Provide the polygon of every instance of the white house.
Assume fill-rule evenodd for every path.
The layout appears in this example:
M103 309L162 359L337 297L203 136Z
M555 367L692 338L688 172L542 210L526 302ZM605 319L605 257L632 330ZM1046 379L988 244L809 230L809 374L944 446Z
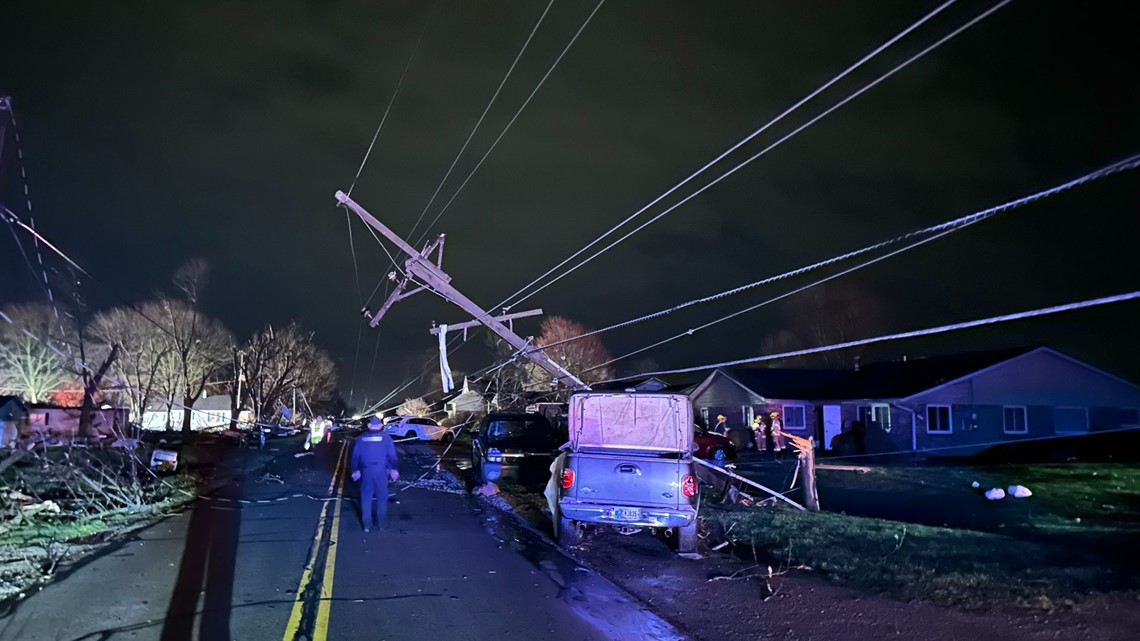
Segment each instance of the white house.
M228 427L231 419L231 399L229 395L213 395L200 398L193 406L191 413L191 429L202 430ZM185 414L180 398L176 398L173 406L169 408L163 403L152 403L144 413L141 423L144 429L153 430L165 430L168 424L174 430L181 430Z

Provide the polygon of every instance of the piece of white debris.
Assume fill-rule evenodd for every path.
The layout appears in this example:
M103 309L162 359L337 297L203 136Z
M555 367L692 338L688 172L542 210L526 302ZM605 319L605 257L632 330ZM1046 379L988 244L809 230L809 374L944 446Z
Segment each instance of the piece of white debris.
M704 556L698 553L694 552L687 552L683 553L679 553L678 556L682 558L693 560L699 560L705 558Z
M1032 496L1032 492L1026 487L1022 485L1012 485L1007 488L1008 495L1015 498L1026 498Z
M1005 498L1006 494L1004 490L1000 488L992 488L985 493L985 496L987 499L992 501L1001 500Z
M974 481L971 483L971 487L976 489L980 487L980 483L978 481Z

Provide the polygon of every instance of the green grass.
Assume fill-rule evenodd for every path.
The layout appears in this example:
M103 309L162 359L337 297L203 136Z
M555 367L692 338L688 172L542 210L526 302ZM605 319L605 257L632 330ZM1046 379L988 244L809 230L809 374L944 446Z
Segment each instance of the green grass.
M746 553L754 548L764 562L789 567L804 565L834 581L903 599L919 599L971 609L1016 606L1048 609L1076 601L1089 594L1140 587L1136 578L1140 567L1134 547L1140 519L1140 468L1126 465L1074 464L1070 465L1012 465L977 467L877 467L866 473L832 470L819 470L819 493L825 512L814 514L782 508L737 508L706 504L705 516L724 527ZM988 502L969 486L976 479L984 488L1023 484L1035 493L1030 499Z

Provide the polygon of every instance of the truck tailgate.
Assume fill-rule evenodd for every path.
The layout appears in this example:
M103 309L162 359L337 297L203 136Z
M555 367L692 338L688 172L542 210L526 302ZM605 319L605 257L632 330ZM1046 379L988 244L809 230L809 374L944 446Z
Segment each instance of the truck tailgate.
M624 453L617 455L578 452L568 462L580 483L576 481L570 492L578 501L624 505L679 506L689 501L682 494L681 481L689 466L688 462L679 459L644 456L634 456Z

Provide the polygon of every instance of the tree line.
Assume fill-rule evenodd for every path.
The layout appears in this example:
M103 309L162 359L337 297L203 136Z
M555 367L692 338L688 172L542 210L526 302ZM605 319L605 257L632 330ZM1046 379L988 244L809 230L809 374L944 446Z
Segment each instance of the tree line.
M336 400L337 369L328 353L315 344L313 335L294 321L283 327L266 326L241 343L222 322L203 313L199 306L208 282L209 268L205 261L195 258L177 270L173 278L174 294L160 293L138 304L88 313L81 297L70 291L54 303L13 304L2 309L9 322L0 319L0 394L16 394L31 403L49 403L80 408L80 434L87 436L96 404L108 403L129 409L138 421L148 409L165 409L168 430L172 410L183 408L181 430L191 432L193 405L206 394L228 394L231 398L231 415L235 421L241 408L250 408L257 420L271 420L295 392L310 406L327 407Z

